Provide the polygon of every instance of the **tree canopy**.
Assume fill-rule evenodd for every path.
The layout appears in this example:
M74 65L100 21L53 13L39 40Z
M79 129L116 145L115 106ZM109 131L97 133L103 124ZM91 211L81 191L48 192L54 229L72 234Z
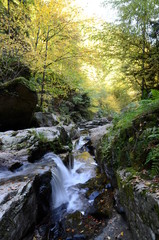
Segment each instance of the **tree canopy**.
M42 108L48 107L54 101L56 106L60 106L61 101L66 100L73 94L77 95L87 93L91 101L89 105L96 110L100 109L104 112L112 111L119 111L132 101L137 99L147 97L152 88L159 89L159 0L147 0L143 1L131 0L104 0L104 5L110 4L118 10L118 17L116 22L112 23L108 23L94 18L88 19L79 7L74 0L50 0L46 1L40 0L0 0L0 83L2 84L7 81L12 80L20 76L27 78L30 85L37 91L39 98L39 106Z

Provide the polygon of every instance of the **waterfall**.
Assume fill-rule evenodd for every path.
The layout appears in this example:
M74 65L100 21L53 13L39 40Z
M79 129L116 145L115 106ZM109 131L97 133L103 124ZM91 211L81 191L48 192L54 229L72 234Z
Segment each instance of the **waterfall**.
M57 167L52 169L52 183L51 181L52 187L52 209L55 209L59 207L64 204L66 204L67 208L67 212L73 212L77 210L81 211L81 212L86 208L83 206L88 205L84 196L85 190L79 188L77 184L82 184L86 182L92 177L94 177L95 173L94 169L95 169L94 159L90 162L91 161L80 161L76 159L75 158L73 169L68 170L64 164L63 163L59 156L58 156L53 153L49 153L44 156L44 159L49 160L49 159L55 162L56 166Z

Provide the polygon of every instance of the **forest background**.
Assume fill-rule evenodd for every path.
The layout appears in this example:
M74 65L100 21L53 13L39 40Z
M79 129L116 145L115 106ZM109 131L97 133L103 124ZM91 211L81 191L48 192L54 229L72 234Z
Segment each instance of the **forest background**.
M60 0L0 0L0 84L13 80L19 77L25 77L31 88L37 91L39 102L39 108L43 111L59 111L63 114L68 114L73 110L83 111L83 117L89 117L92 112L98 112L99 115L112 114L120 111L132 102L149 98L153 95L158 95L159 85L159 0L104 0L104 5L111 4L112 8L117 10L118 14L117 20L111 24L99 19L86 17L83 10L77 4L75 0L68 0L64 1Z

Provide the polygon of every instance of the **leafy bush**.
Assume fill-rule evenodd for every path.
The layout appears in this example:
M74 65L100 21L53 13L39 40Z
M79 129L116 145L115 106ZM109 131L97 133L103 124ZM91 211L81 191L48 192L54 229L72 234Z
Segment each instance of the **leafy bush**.
M109 165L113 166L114 170L120 167L132 167L137 170L140 171L146 168L147 170L151 169L151 175L159 175L159 98L154 100L146 100L131 104L126 110L116 117L114 121L114 125L110 132L103 139L102 143L102 147L103 161L106 161L108 166Z
M148 154L146 159L146 163L145 164L151 163L152 167L151 168L152 175L159 175L159 144L153 148Z

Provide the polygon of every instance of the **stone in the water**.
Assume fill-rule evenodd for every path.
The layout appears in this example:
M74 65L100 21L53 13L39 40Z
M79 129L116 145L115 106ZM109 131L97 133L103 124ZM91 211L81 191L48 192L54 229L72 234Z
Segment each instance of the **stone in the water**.
M89 200L93 200L97 197L99 196L100 192L96 191L95 191L92 193L91 194L89 197Z
M108 189L112 188L112 187L111 183L107 183L109 184L106 184L105 188Z
M73 236L73 240L85 240L87 238L83 235L81 234L77 234Z

